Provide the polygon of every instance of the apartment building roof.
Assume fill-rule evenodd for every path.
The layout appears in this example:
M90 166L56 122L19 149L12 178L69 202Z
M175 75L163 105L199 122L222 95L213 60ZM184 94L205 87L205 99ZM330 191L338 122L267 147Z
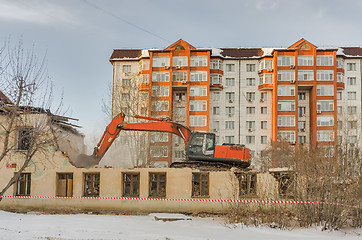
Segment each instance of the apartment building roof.
M361 58L362 56L362 47L340 47L341 51L338 51L346 57L349 58Z
M292 51L292 49L276 48L216 48L214 49L199 49L195 50L204 51L211 51L211 57L217 57L227 59L241 59L260 58L264 56L271 56L274 50ZM153 49L146 50L142 49L115 49L112 54L110 58L110 62L117 60L123 61L128 60L138 60L141 58L149 58L149 51L165 51L160 49L159 50ZM362 58L362 47L341 47L332 49L338 49L337 55L342 56L348 58ZM319 50L330 50L333 48L327 49L320 48Z

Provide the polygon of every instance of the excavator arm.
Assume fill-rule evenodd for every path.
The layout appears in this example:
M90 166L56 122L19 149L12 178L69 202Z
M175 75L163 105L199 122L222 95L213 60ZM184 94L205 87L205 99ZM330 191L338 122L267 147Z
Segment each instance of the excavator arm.
M161 132L165 132L172 133L182 138L187 146L189 140L191 136L191 130L184 126L178 123L173 122L169 119L163 118L156 118L146 117L135 115L136 116L127 115L138 119L144 119L152 122L134 123L124 123L125 113L120 113L113 118L111 122L106 128L100 140L94 150L93 156L100 160L104 155L119 134L122 130L127 131L138 131Z

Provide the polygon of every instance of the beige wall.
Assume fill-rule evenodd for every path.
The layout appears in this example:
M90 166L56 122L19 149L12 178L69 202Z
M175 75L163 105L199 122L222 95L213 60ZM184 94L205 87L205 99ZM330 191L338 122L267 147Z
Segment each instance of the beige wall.
M55 152L51 157L47 158L40 156L35 157L36 160L24 172L31 173L31 196L56 196L57 177L57 173L73 173L73 197L84 197L84 173L100 173L100 197L122 197L123 190L122 175L124 173L136 172L140 174L140 182L139 197L144 198L149 197L149 174L152 172L166 172L166 199L192 199L192 172L199 172L198 170L187 168L180 169L176 168L139 168L133 169L111 168L94 168L88 169L80 168L76 168L69 164L68 159L59 152ZM97 211L108 210L126 212L132 211L151 212L159 211L164 212L197 212L224 211L225 204L213 202L163 201L135 200L80 199L75 198L67 199L10 199L6 198L0 204L0 208L4 209L61 210ZM238 186L233 169L229 171L213 171L209 172L209 197L204 199L235 199L237 195L237 190ZM258 174L257 195L265 196L264 192L275 191L276 184L274 178L267 174ZM10 168L6 168L6 164L0 163L0 185L4 186L10 178L18 169L19 163L15 169ZM10 196L14 196L14 186L7 191L5 195Z

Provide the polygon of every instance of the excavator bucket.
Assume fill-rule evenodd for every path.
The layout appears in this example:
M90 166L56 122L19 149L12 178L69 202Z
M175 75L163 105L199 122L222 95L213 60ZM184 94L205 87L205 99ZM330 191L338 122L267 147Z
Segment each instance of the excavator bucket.
M99 163L101 159L101 158L94 156L96 155L91 155L81 154L76 157L76 158L71 160L71 162L75 167L80 168L89 168L93 167Z

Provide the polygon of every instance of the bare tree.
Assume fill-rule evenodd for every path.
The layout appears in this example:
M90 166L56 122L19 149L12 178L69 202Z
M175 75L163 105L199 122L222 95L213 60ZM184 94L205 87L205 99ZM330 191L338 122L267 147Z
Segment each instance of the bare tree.
M54 119L49 109L52 102L52 88L47 75L45 57L39 61L35 53L34 46L30 51L26 51L21 40L14 48L9 40L7 44L7 53L2 52L3 66L5 66L0 76L1 80L1 86L3 93L0 108L0 162L7 161L16 161L19 167L16 173L0 192L1 197L18 180L22 173L28 166L32 159L39 154L48 152L50 147L55 146L56 129L52 128L51 124Z
M103 109L109 120L120 112L126 113L126 117L125 121L129 123L135 123L144 121L145 120L130 117L136 115L148 116L148 91L139 91L139 87L141 83L140 77L129 72L128 74L113 84L112 89L111 104L108 102L104 102ZM113 144L112 149L116 148L121 149L127 146L128 155L123 152L123 157L129 157L133 166L144 166L147 164L148 150L148 132L126 131L122 131L119 136L119 137Z

